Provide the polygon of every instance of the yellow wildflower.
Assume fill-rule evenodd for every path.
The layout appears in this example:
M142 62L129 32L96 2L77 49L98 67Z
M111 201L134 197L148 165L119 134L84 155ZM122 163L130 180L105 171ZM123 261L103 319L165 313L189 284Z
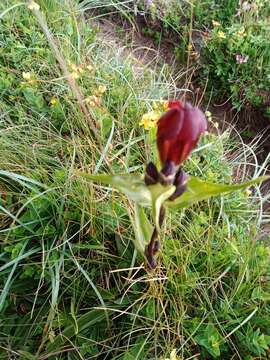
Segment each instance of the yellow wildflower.
M206 112L205 110L205 115L207 118L211 118L212 117L212 113L211 112L207 110Z
M245 37L247 35L244 28L241 28L243 29L238 30L236 34L238 37Z
M87 71L88 69L91 73L94 69L92 65L91 65L87 65L86 67Z
M163 101L162 104L163 110L167 110L169 107L169 102L167 101Z
M155 101L152 106L155 111L159 111L162 112L167 110L169 105L169 102L168 101L160 100L159 101ZM161 115L160 113L159 115Z
M250 189L246 189L246 191L245 191L247 196L250 197L248 196L252 195L252 191Z
M154 110L158 110L159 108L159 103L158 102L154 102L153 107Z
M105 93L107 90L107 86L105 85L100 85L98 88L98 93L101 94Z
M177 357L176 353L176 349L174 349L170 354L170 358L169 359L167 358L163 360L181 360Z
M50 105L52 106L56 105L57 101L58 100L54 97L52 97L50 101Z
M156 126L156 124L160 117L160 113L156 111L151 111L143 115L141 120L139 123L140 126L144 126L145 129L148 130Z
M77 66L75 64L71 63L70 64L70 68L75 72L77 72Z
M218 21L212 20L212 23L214 27L217 27L222 25L218 22Z
M226 39L226 36L224 32L222 31L218 31L217 35L218 37L218 38L222 39Z
M69 62L69 65L72 71L72 73L71 74L74 79L77 79L83 72L84 71L82 65L80 66L78 66L74 64Z
M40 8L40 7L36 2L32 1L30 1L28 5L28 8L31 10L37 10L37 12Z
M82 66L78 66L80 67L77 67L77 73L81 74L85 71L84 70Z
M71 76L74 80L79 78L79 74L77 72L73 71L71 74Z
M32 74L29 72L24 72L23 71L22 76L25 80L30 81L32 77Z
M92 107L99 106L100 106L101 101L100 98L94 95L90 95L92 96L87 97L85 100L86 103Z
M194 48L193 47L191 43L189 43L187 47L187 50L190 51Z
M178 360L177 356L176 355L176 349L172 350L172 351L170 355L170 360Z

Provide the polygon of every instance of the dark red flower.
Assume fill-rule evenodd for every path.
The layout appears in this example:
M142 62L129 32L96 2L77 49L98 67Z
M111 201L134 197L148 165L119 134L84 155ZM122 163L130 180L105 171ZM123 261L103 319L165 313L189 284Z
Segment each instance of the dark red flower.
M192 106L188 103L184 105L179 101L169 101L169 110L158 120L157 141L157 146L162 164L171 162L177 165L181 164L189 155L196 146L202 133L206 130L207 124L206 119L202 111L197 108Z

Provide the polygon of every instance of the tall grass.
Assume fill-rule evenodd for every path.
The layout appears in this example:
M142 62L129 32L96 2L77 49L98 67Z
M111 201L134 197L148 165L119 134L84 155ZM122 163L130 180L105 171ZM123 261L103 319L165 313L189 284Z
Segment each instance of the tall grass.
M1 112L0 133L0 187L1 193L0 236L1 328L0 355L2 359L157 359L168 356L175 347L180 359L217 357L245 359L249 356L263 356L269 342L269 297L267 292L269 281L268 248L256 238L264 216L256 201L263 198L258 189L252 194L241 193L203 203L181 213L173 213L167 221L163 235L163 245L157 272L149 272L136 254L131 241L133 234L129 214L133 209L125 199L111 188L94 185L77 179L73 174L76 169L92 172L143 171L145 161L153 157L153 145L149 134L138 126L140 117L153 106L153 100L169 97L175 85L171 84L165 68L157 73L132 60L123 49L109 47L98 39L90 21L85 24L75 2L40 2L41 10L46 17L51 38L55 43L69 73L81 65L83 70L73 84L80 92L88 114L83 113L65 74L49 44L37 17L24 5L16 6L16 2L4 1L0 6L2 15L0 65ZM231 182L234 174L241 174L241 179L255 175L260 171L252 148L235 142L228 131L223 134L208 134L186 165L189 172L213 181ZM107 90L100 98L101 106L94 106L85 99L96 94L100 85L105 85ZM100 143L95 140L87 119L89 115L98 128ZM31 72L30 80L23 78L23 72Z

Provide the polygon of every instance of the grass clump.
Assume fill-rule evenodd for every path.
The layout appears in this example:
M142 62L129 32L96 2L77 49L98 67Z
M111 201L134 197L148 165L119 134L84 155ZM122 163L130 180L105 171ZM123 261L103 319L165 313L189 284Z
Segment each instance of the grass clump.
M164 73L157 75L137 64L120 49L113 49L103 44L96 33L96 29L83 21L73 2L40 2L41 11L46 15L49 28L86 107L91 120L81 111L80 104L58 64L37 19L25 5L13 7L17 2L4 1L1 5L2 21L0 32L3 49L0 54L1 89L0 156L0 188L1 192L0 235L1 330L0 358L37 359L158 359L167 357L175 347L179 357L226 358L249 358L266 355L269 345L269 254L267 246L257 239L259 224L256 204L244 193L203 203L181 213L173 213L166 225L159 269L155 272L148 272L137 257L132 244L133 231L129 217L132 207L126 200L110 188L93 185L77 179L73 173L78 168L91 173L104 172L142 171L146 158L152 158L152 149L149 137L138 125L142 115L152 107L154 100L169 96L170 85ZM223 136L207 135L202 144L207 146L194 153L187 165L190 172L210 180L231 182L237 156L226 159L226 152L237 155L228 133ZM98 140L90 127L94 124L98 130Z

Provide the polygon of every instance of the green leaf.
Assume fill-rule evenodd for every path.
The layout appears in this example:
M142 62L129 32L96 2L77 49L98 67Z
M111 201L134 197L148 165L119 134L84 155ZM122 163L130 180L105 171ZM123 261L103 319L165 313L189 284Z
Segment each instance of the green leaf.
M143 176L138 174L132 174L110 175L91 175L86 173L80 172L76 172L75 174L84 178L91 181L99 182L106 185L110 185L114 187L125 194L128 198L134 201L142 206L146 206L150 207L152 202L151 197L151 193L148 188L145 184L143 180Z
M23 94L28 104L36 110L39 111L44 110L45 106L45 101L42 95L33 89L31 88L26 88L23 90Z
M135 204L135 221L131 218L133 225L135 234L135 238L134 242L135 246L140 253L144 256L145 248L146 246L149 242L153 231L153 227L150 223L145 213L143 208L141 207L136 203Z
M78 172L75 174L81 176L88 180L100 182L107 185L112 185L120 191L122 191L125 195L136 203L142 206L152 206L153 216L157 230L159 230L159 216L161 207L164 202L172 195L175 190L175 186L164 186L158 183L154 185L148 186L145 185L142 175L134 174L110 175L92 175L84 173ZM142 238L141 233L138 238L141 240Z
M138 174L105 175L92 175L80 172L76 172L76 175L83 177L89 180L113 186L126 195L130 199L142 206L152 207L154 223L159 231L159 215L161 207L164 202L167 207L175 207L181 209L188 207L197 202L208 199L210 197L228 193L247 188L255 184L257 184L269 178L266 175L241 184L226 185L207 182L195 177L189 177L187 184L187 189L185 193L173 201L165 201L171 196L175 190L175 186L163 186L160 184L146 186L143 180L143 176Z
M167 201L166 204L169 207L176 207L181 209L187 207L188 207L197 202L208 199L208 198L222 194L234 192L234 191L244 189L249 187L252 185L257 184L269 178L267 176L263 176L241 184L235 184L231 185L211 183L209 182L203 181L195 177L190 177L187 184L187 189L185 193L178 198L173 201Z
M195 341L200 345L204 347L208 352L211 355L215 358L219 357L220 355L220 346L222 339L221 335L219 333L213 324L208 324L206 328L195 337Z

